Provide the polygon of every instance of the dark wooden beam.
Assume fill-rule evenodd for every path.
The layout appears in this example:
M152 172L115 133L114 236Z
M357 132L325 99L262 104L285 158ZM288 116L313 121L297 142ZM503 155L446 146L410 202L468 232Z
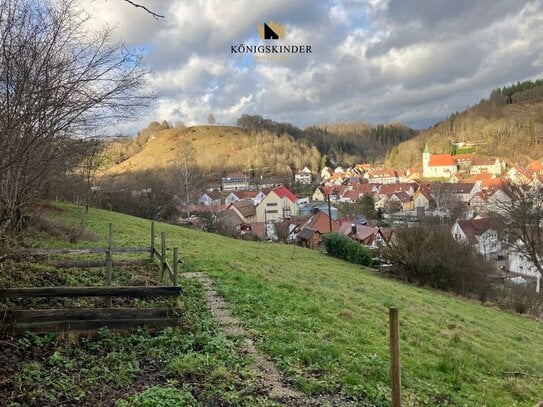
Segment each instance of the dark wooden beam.
M18 288L0 289L0 298L33 297L78 297L101 296L141 297L168 296L178 296L182 290L178 287L164 286L124 286L122 287L46 287Z

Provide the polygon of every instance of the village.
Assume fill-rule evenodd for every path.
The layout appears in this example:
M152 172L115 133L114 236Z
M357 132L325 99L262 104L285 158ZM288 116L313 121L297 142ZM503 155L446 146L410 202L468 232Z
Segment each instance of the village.
M503 229L503 221L499 215L502 207L510 199L504 189L507 185L540 186L543 182L543 163L534 161L525 166L517 164L513 165L499 158L478 158L471 154L432 154L427 144L421 156L421 167L410 168L406 171L376 167L369 163L357 164L350 168L324 166L317 175L305 166L295 174L292 186L314 186L313 194L306 196L294 193L279 181L254 179L242 172L223 176L220 188L211 188L197 197L197 204L180 206L180 210L189 213L208 212L234 235L258 240L281 241L319 250L322 235L332 232L340 232L373 250L385 246L393 236L395 228L417 225L424 221L449 225L454 239L471 244L487 261L492 262L496 280L513 284L524 284L535 279L538 292L541 276L535 266L521 254L513 250ZM340 208L361 202L364 199L372 203L377 217L368 220L363 213L340 214ZM199 225L199 219L195 214L188 218L181 219L181 223Z

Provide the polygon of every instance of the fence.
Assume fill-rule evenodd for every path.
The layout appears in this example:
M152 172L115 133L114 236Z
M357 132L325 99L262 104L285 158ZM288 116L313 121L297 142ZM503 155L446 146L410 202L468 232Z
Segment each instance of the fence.
M68 297L72 298L89 297L104 297L105 308L36 309L6 309L0 317L0 327L4 333L14 334L27 331L38 332L53 332L70 330L81 331L93 331L105 326L115 329L127 329L143 325L153 328L178 325L180 310L172 307L152 308L112 308L112 297L138 298L153 297L177 297L182 293L178 283L178 277L180 260L178 246L173 249L173 267L168 263L166 255L167 248L165 232L161 232L161 242L160 251L155 244L155 225L152 221L151 226L151 247L119 248L113 247L113 226L109 224L108 248L48 249L24 249L11 254L19 256L29 256L65 254L69 255L98 254L104 253L104 260L61 260L49 264L59 268L82 268L103 267L105 271L105 286L87 287L41 287L0 289L0 299L48 297ZM150 253L151 262L158 258L161 265L160 283L164 280L164 275L167 270L172 285L158 286L112 286L112 267L144 264L148 260L113 260L113 253Z

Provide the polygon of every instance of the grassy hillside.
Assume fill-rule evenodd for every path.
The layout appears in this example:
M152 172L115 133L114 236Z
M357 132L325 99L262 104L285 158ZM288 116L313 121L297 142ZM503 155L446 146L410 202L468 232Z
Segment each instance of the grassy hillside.
M297 387L308 394L339 393L346 399L355 399L357 405L389 406L388 317L388 306L399 306L401 322L402 382L406 405L533 406L543 396L543 323L467 301L382 278L375 273L306 249L284 245L241 241L160 223L156 230L167 232L170 246L180 246L184 271L204 271L216 281L217 288L254 337L259 348L271 356ZM146 244L148 240L149 221L100 210L90 210L88 225L100 236L106 236L108 221L115 224L115 240L129 246ZM62 211L51 215L77 225L81 209L71 205L61 205ZM66 243L51 241L50 246L60 246ZM104 238L92 244L106 244Z
M256 169L256 173L267 175L271 174L292 176L291 168L301 168L306 165L317 172L320 161L320 154L315 148L306 143L295 142L292 137L286 135L278 136L264 131L257 134L251 134L238 127L218 126L196 126L188 128L160 130L132 155L127 159L105 170L106 175L123 174L127 172L132 172L154 170L163 170L174 166L180 159L183 149L189 144L193 151L196 164L207 178L218 179L228 171L244 171L248 169ZM116 144L111 147L109 161L119 161L122 150L122 144Z

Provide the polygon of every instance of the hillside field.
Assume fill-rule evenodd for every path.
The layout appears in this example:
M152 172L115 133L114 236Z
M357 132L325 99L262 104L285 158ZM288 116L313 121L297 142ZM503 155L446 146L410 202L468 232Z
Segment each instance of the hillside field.
M157 224L157 232L167 232L169 247L179 246L183 263L181 270L207 272L215 282L217 290L225 299L253 337L259 349L271 357L296 388L308 395L325 394L340 394L342 399L361 406L390 406L388 344L388 306L398 306L400 311L401 331L402 382L404 403L408 406L456 405L461 406L533 406L543 398L543 326L541 322L429 290L414 287L384 278L371 271L324 255L318 252L287 245L242 241L165 224ZM107 224L113 222L115 240L125 246L149 245L149 221L107 211L91 209L87 219L88 227L101 236L99 241L78 243L82 246L106 244ZM79 224L83 209L69 204L57 204L61 211L50 211L49 216L70 224ZM48 239L47 246L67 246L65 241ZM239 402L226 405L252 405ZM44 242L29 241L37 246Z

